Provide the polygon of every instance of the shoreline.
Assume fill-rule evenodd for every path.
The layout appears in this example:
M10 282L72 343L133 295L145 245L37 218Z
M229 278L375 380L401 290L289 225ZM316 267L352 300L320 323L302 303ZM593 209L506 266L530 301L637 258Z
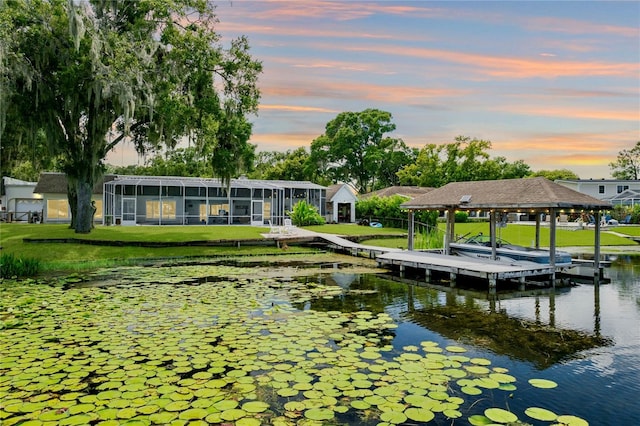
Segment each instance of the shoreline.
M600 249L601 254L623 254L640 255L640 245L632 245L626 246L601 246ZM558 247L559 250L568 252L572 254L594 254L594 246L567 246L565 247Z

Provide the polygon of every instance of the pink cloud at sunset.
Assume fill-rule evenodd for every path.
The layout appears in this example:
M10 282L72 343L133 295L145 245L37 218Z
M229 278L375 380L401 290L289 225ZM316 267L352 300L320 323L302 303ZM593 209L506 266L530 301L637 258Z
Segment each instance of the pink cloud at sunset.
M535 169L571 168L584 178L600 178L609 176L608 162L614 161L619 150L631 148L640 138L640 2L617 1L569 2L358 1L258 1L238 0L216 3L220 22L214 26L224 44L244 34L249 41L252 55L264 65L258 81L261 97L258 115L249 117L254 126L251 141L260 150L283 150L306 146L324 131L326 124L341 112L375 108L390 112L397 130L391 134L418 148L427 143L448 143L460 134L492 141L492 156L505 156L509 161L522 160Z

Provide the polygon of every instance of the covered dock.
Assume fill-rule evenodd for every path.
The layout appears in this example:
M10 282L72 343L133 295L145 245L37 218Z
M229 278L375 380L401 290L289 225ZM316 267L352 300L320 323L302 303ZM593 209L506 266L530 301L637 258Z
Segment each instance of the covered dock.
M600 242L600 221L602 212L612 208L611 204L552 182L542 177L520 179L462 182L450 183L404 203L401 207L408 209L409 221L408 248L411 253L414 249L414 219L416 210L432 210L444 212L446 219L446 228L444 241L443 260L430 266L433 270L444 269L451 259L451 244L455 237L455 211L476 212L488 212L490 225L491 263L497 262L497 247L496 228L510 212L535 216L536 229L535 234L535 248L540 249L540 230L543 219L549 224L550 234L550 261L547 269L540 271L541 275L549 273L552 285L555 285L556 263L556 237L557 219L560 214L585 213L595 216L594 259L594 270L599 274ZM482 268L479 267L461 271L463 275L478 276ZM410 267L416 260L407 258L403 264ZM495 285L495 279L488 278L491 285Z

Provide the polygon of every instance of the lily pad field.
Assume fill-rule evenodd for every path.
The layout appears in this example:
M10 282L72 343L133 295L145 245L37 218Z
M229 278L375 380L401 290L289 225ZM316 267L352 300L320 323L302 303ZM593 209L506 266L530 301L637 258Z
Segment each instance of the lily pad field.
M455 340L428 330L411 319L411 311L423 310L443 297L441 291L394 281L358 271L335 269L190 264L104 269L83 275L20 280L4 280L0 285L0 424L4 425L317 425L579 425L598 424L571 410L558 410L558 391L563 385L544 371L529 366L525 378L510 369L519 364L503 354L495 355L471 337L458 334ZM420 331L407 334L406 328Z

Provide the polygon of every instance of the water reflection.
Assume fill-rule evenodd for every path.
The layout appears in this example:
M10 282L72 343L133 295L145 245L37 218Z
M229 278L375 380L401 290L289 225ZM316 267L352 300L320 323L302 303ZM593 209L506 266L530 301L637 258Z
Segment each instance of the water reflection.
M437 332L450 339L489 349L495 353L531 363L540 369L547 368L556 363L576 356L577 352L613 344L611 339L582 331L556 327L555 320L555 291L548 291L549 315L548 322L542 321L539 295L534 298L534 303L536 315L534 320L512 317L496 295L488 295L485 299L488 303L488 309L473 301L483 299L480 294L470 295L468 290L464 296L447 291L444 304L417 309L409 308L407 312L407 319ZM525 296L520 292L520 298Z
M342 311L369 310L375 313L383 312L391 305L401 305L399 320L412 322L454 341L488 349L495 353L532 364L539 369L545 369L559 362L576 357L579 352L613 344L613 339L601 335L599 321L599 297L595 298L595 310L596 324L593 332L556 326L556 294L568 294L571 288L489 293L481 291L428 284L391 276L373 276L350 274L341 272L313 278L304 278L321 280L325 284L338 285L345 290L340 298L314 300L305 307L317 310L338 310ZM510 299L534 299L534 317L530 319L511 315L506 304ZM549 306L542 307L543 302Z
M510 407L523 409L538 398L544 398L550 409L560 413L573 413L589 420L591 424L610 424L631 425L640 424L640 408L635 401L640 389L640 256L618 256L605 271L606 280L581 284L573 287L490 294L486 291L439 286L405 278L375 275L323 275L309 279L340 285L345 291L339 299L311 301L305 309L366 310L390 313L399 324L393 344L397 347L416 344L423 340L434 340L444 344L462 343L475 355L491 359L498 365L505 365L520 379L519 399L509 401ZM526 379L540 376L554 380L560 384L551 401L526 388Z

